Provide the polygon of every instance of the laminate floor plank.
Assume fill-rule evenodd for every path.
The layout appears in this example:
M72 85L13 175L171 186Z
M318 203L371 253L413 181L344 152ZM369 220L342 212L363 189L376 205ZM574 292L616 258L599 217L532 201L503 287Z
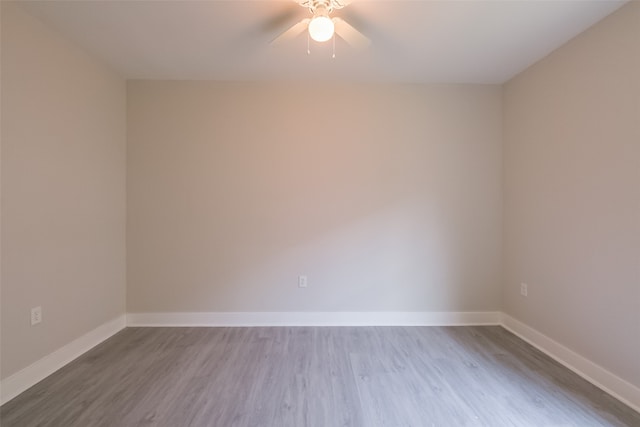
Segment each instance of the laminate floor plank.
M476 372L488 377L476 380L472 379L465 381L473 384L495 382L493 378L509 379L496 384L494 396L501 396L502 404L508 406L506 413L519 411L536 426L550 421L555 425L588 425L601 426L596 416L590 415L586 417L584 408L572 393L567 393L563 387L556 387L552 381L553 377L549 372L537 372L537 368L533 369L540 357L544 358L546 364L552 361L539 351L529 348L517 357L503 357L498 364L489 357L485 357L479 368ZM474 353L480 355L491 355L480 348L474 347ZM584 385L588 383L577 376L572 376ZM528 402L528 405L522 405L518 402ZM564 408L572 408L568 413ZM567 368L561 367L563 372ZM501 357L505 354L500 352Z
M127 328L39 383L0 408L0 426L5 427L257 427L485 427L640 427L640 414L605 393L501 327L273 327L251 328Z
M534 384L539 384L541 394L547 403L552 402L559 406L562 412L566 412L573 418L582 411L587 415L589 422L583 425L628 426L640 427L638 413L577 375L572 373L568 369L502 328L480 328L481 333L511 351L497 358L500 362L496 368L496 372L502 372L505 376L516 375L523 381L508 381L507 384L516 385L522 388Z

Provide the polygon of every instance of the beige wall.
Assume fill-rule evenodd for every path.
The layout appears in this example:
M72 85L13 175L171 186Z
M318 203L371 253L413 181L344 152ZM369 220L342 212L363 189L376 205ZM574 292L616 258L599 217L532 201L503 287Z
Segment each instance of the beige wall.
M90 59L82 52L9 3L2 2L2 66L1 70L2 146L2 250L1 377L5 378L107 321L125 312L125 195L126 87L124 81ZM30 327L30 308L42 305L43 323Z
M640 2L632 2L506 84L504 99L505 144L504 311L640 387ZM521 281L529 284L529 295L526 299L518 294Z
M640 143L640 4L634 1L505 85L504 94L498 86L352 85L299 85L129 81L127 111L124 82L33 19L4 2L2 6L2 379L125 311L125 176L127 172L128 312L205 311L438 311L503 310L640 387ZM41 304L45 321L37 327L29 327L29 308ZM300 273L310 277L307 290L296 287ZM529 298L519 296L520 282L529 283ZM125 172L125 133L129 139Z
M443 311L498 310L500 305L501 243L501 90L499 86L293 85L131 81L128 85L128 312L264 311ZM297 275L308 274L309 288L297 288Z

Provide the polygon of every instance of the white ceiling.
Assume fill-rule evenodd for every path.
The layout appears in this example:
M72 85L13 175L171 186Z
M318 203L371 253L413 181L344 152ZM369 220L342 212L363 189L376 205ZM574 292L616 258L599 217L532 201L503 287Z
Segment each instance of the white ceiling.
M300 19L308 16L308 11L290 0L230 1L114 1L23 1L25 8L73 40L127 78L146 79L269 80L315 80L480 83L502 83L618 8L626 2L615 0L497 0L386 1L358 0L332 14L344 18L372 40L371 46L362 50L352 49L339 38L336 42L336 59L331 59L331 42L311 45L311 54L307 55L307 33L282 46L270 46L268 42Z

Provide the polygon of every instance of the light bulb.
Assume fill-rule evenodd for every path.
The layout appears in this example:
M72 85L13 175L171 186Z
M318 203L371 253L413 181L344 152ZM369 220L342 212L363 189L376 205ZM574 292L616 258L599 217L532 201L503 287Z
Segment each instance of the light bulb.
M333 36L334 32L334 24L332 20L327 16L316 16L310 21L308 28L309 34L312 39L318 42L324 42L328 40Z

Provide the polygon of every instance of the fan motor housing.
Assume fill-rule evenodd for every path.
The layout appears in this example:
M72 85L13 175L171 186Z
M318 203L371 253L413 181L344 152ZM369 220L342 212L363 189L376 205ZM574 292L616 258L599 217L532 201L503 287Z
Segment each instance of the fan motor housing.
M301 6L309 8L313 15L327 15L333 11L333 10L343 8L346 4L346 2L339 0L303 0L298 2Z

